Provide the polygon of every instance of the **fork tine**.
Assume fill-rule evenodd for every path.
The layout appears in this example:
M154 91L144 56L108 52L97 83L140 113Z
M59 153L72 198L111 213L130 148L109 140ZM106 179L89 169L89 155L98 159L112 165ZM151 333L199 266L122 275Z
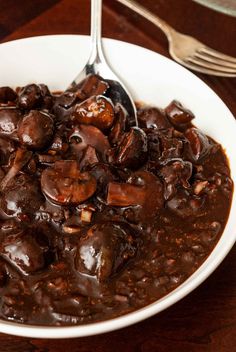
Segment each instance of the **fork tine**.
M236 69L236 62L235 64L224 60L217 57L213 57L208 55L209 54L198 52L200 51L195 51L197 52L193 55L196 57L208 62L219 65L223 67L227 67L229 68Z
M198 52L203 52L213 57L217 57L217 58L225 60L229 62L234 63L236 64L236 58L219 52L206 46L204 46L198 50L200 51Z
M236 68L234 69L226 67L224 67L220 65L211 63L204 60L195 56L188 56L190 57L186 58L187 61L197 65L205 68L210 69L221 72L235 74L236 76Z
M194 70L198 72L207 74L212 75L224 77L236 77L236 73L232 73L224 72L213 69L205 68L194 63L187 60L187 59L183 61L179 60L178 61L178 62L192 70Z

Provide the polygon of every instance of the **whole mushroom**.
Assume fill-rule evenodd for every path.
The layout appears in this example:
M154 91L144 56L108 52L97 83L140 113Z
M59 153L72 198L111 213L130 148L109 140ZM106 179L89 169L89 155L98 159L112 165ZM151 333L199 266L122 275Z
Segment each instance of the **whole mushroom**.
M53 256L50 247L49 242L45 234L42 229L26 229L19 227L11 232L8 228L7 231L1 230L1 236L2 240L0 246L0 256L18 270L22 272L23 274L28 275L43 269L53 260ZM38 233L39 231L41 231L39 236Z
M50 109L52 105L53 101L52 95L51 94L48 88L45 84L30 84L23 87L21 88L19 92L18 101L18 105L21 109L30 111L29 110L37 108L48 109Z
M17 129L22 117L21 113L19 109L13 108L3 108L5 109L0 109L0 136L6 137L10 139L16 140L18 139L17 134Z
M164 166L163 165L161 169L159 172L160 175L163 179L165 183L165 199L168 199L176 193L178 185L179 186L181 186L185 188L190 188L190 186L189 181L192 175L192 164L191 162L176 158L177 159L172 159L168 160Z
M31 110L28 114L24 116L18 128L18 134L19 140L22 145L34 150L38 150L46 148L50 143L52 139L54 132L54 123L52 117L48 114L44 112L41 112L37 110Z
M40 188L38 181L32 177L28 175L22 173L17 175L9 180L2 192L2 195L0 201L0 206L3 214L8 217L17 217L22 220L26 219L27 220L36 213L35 212L40 208L43 201L43 196L41 195Z
M29 110L38 106L41 100L41 90L39 86L40 85L33 84L29 84L24 87L19 91L18 104L20 108Z
M123 168L127 168L136 169L142 166L145 161L147 157L147 139L146 135L144 131L137 127L132 127L129 132L123 134L122 138L118 146L115 150L111 158L112 163L118 166Z
M76 259L76 267L79 272L93 276L94 276L100 281L104 281L110 278L115 274L119 273L127 262L135 256L137 249L137 242L134 237L134 231L128 224L120 222L106 222L93 225L87 232L85 236L80 238Z
M71 116L72 121L82 124L93 125L102 130L106 130L112 126L114 119L114 108L111 100L101 95L97 95L91 97L84 101L76 105L73 112Z
M8 102L12 102L16 100L17 96L16 92L11 88L7 86L3 86L5 87L0 87L0 104L7 104Z

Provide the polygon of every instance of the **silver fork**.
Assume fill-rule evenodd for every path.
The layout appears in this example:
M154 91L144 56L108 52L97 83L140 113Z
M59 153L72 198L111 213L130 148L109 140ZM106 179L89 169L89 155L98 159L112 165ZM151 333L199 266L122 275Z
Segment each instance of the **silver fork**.
M192 70L212 75L228 77L236 77L236 58L226 55L211 48L205 45L201 42L190 36L178 32L163 20L136 2L131 0L116 0L151 22L162 30L167 36L169 43L169 52L173 59L184 66Z

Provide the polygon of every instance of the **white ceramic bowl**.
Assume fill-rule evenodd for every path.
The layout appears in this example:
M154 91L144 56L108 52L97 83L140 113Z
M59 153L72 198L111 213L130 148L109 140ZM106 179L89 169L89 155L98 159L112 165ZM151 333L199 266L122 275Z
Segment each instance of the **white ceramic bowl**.
M141 101L162 107L166 106L173 98L178 99L196 115L194 124L223 145L230 161L231 173L234 182L236 185L236 160L235 156L236 144L236 124L234 118L228 109L218 96L205 84L190 72L174 62L158 54L143 48L126 43L105 38L104 43L105 50L108 60L113 68L122 78L131 91L135 100ZM65 89L85 64L89 54L90 43L88 36L66 35L29 38L1 44L0 49L0 85L21 86L30 82L47 83L52 90ZM222 261L233 245L236 239L236 197L234 193L229 220L222 236L212 253L199 269L186 281L176 289L158 301L132 313L107 321L80 326L64 327L49 327L29 326L0 320L0 331L5 333L31 337L54 338L66 338L93 335L121 328L143 320L167 308L185 296L205 280Z

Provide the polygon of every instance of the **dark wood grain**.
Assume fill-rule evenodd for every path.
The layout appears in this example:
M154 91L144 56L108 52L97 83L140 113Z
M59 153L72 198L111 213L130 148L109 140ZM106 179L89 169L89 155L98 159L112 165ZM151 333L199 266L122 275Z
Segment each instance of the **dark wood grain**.
M37 0L31 1L33 0L24 0L24 4L19 0L8 0L6 1L0 1L1 6L0 19L0 39L4 38L7 35L11 33L19 27L29 21L33 18L36 17L60 0L49 0L45 1Z
M228 256L216 271L197 289L181 301L163 312L143 322L121 330L97 336L77 339L63 340L30 339L0 334L0 352L18 351L31 352L60 352L73 351L88 352L92 351L105 352L109 351L166 352L236 352L236 249L235 245ZM90 9L88 0L43 0L26 1L10 0L0 0L0 38L1 42L24 37L47 34L68 33L89 34L89 15ZM145 5L166 20L178 30L192 35L209 45L231 55L236 56L236 18L226 16L205 8L189 0L146 0ZM162 33L152 25L113 0L104 0L104 36L118 39L141 45L169 57L167 40ZM236 117L236 79L211 77L199 74L198 76L202 79L221 97Z

